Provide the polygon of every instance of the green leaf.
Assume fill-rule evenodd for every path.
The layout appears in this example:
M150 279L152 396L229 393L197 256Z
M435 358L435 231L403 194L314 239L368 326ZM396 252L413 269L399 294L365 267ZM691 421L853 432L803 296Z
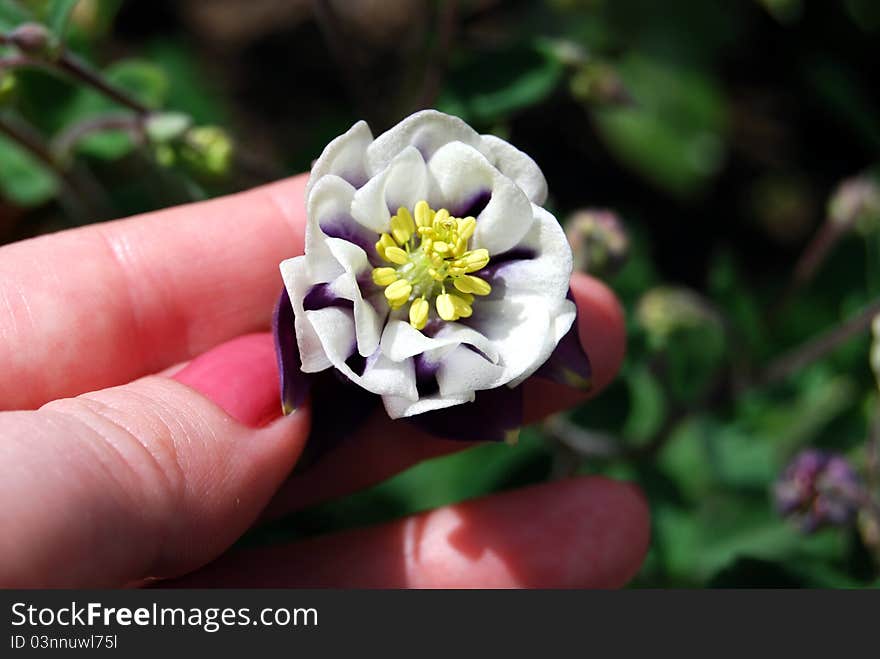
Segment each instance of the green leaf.
M150 62L139 59L129 59L117 62L106 69L104 73L109 81L125 90L150 108L159 108L166 102L169 89L169 81L163 70Z
M53 32L57 38L63 39L71 13L77 4L79 0L50 0L47 10L47 22L48 26Z
M634 98L633 107L595 110L599 132L614 155L621 161L656 185L679 197L688 197L699 193L721 168L725 157L725 103L720 91L710 78L698 72L664 64L661 60L632 55L620 62L618 69L625 86Z
M226 98L211 85L211 79L202 68L198 66L198 59L192 51L178 43L167 41L161 41L150 45L148 58L167 73L168 84L166 105L175 110L190 115L195 123L225 125L229 124L229 115Z
M58 181L52 173L29 153L13 142L0 135L0 190L5 198L17 206L28 207L40 205L52 199L58 192Z
M453 67L445 88L438 102L439 109L459 115L467 121L486 124L502 120L512 113L540 102L552 93L561 80L564 68L558 59L534 47L520 45L506 50L477 53L462 59Z
M79 141L76 150L80 153L104 160L116 160L128 154L134 148L134 143L131 137L127 132L119 130L109 130L90 134Z
M653 373L647 368L641 365L625 371L624 377L629 389L630 401L630 410L622 433L628 438L638 441L647 440L658 430L666 418L667 410L667 405L662 386Z
M33 20L31 14L15 0L0 0L0 30L4 31L8 31L23 23Z

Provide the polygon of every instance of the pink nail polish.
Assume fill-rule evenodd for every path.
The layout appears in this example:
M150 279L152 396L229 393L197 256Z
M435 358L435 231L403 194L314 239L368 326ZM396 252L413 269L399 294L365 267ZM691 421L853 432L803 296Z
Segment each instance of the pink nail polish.
M220 407L236 420L251 427L261 427L281 416L281 406L279 401L277 365L271 334L263 333L242 336L220 345L194 359L172 378L198 391Z

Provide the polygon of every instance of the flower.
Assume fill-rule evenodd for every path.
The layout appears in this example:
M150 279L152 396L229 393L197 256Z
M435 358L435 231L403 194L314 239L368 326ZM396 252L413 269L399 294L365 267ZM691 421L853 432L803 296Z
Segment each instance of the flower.
M809 448L798 454L786 468L776 485L774 491L777 508L782 516L796 520L805 532L811 532L825 526L845 526L853 521L864 498L863 490L858 476L844 457Z
M369 392L380 396L391 419L424 415L474 401L478 393L503 387L510 391L545 364L571 328L577 311L568 294L573 256L558 221L541 206L547 195L546 181L534 160L496 136L480 135L457 117L430 110L412 115L376 139L362 120L328 145L313 166L306 193L308 219L304 255L283 261L281 270L291 309L284 300L275 324L283 379L298 378L289 365L296 352L301 373L312 374L332 369ZM567 355L567 366L549 363L546 372L553 378L562 370L567 381L588 382L588 367ZM291 311L296 340L283 336ZM447 435L451 416L441 422ZM493 409L504 403L494 396Z

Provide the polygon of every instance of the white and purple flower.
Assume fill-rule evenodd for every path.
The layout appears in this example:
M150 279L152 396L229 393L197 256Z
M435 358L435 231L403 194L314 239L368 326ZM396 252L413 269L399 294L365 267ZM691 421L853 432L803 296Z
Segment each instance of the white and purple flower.
M306 193L308 220L304 253L280 264L286 290L276 315L276 336L282 375L282 395L288 408L302 395L303 375L334 372L381 399L390 418L409 417L437 433L467 439L493 438L519 426L522 406L518 385L539 370L549 377L586 387L590 369L572 327L577 310L568 295L572 263L571 250L559 222L541 206L547 195L546 181L533 159L494 135L480 135L459 119L434 110L413 114L375 140L364 121L330 143L313 166Z

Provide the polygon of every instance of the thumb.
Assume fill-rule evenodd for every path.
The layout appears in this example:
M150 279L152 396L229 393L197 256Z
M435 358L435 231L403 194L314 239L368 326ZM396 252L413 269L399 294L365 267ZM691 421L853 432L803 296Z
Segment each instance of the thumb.
M269 335L255 335L238 338L199 357L173 378L150 376L128 384L50 403L36 411L0 412L0 529L0 587L102 587L123 585L154 576L164 577L184 574L217 557L250 526L293 467L308 434L308 414L305 409L267 424L266 411L279 408L274 352Z

